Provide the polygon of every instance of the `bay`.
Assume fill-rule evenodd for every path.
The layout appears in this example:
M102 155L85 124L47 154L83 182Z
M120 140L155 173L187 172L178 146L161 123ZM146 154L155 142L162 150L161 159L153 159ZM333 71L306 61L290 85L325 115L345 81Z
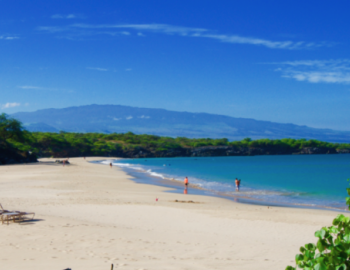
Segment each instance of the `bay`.
M336 155L304 155L258 156L214 157L159 158L135 159L126 159L115 161L114 165L133 170L144 172L151 176L164 179L174 179L182 182L185 176L189 177L190 183L202 189L210 191L214 194L229 196L233 198L248 198L264 204L270 203L288 205L324 208L345 209L346 188L350 185L347 181L350 176L350 155L344 154ZM234 183L235 178L241 179L241 190L236 193Z

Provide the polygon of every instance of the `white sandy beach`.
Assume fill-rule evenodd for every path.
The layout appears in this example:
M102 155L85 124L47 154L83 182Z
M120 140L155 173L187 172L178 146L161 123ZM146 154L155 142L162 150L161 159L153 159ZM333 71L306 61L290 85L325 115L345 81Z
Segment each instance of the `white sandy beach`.
M23 165L0 166L0 202L5 209L37 212L34 222L15 223L0 226L0 270L35 269L54 269L61 270L69 267L73 270L109 270L113 262L115 269L283 269L290 264L294 265L294 258L302 244L315 241L314 232L323 226L329 226L337 213L331 211L270 207L240 204L224 199L212 197L167 193L163 187L135 183L122 171L115 167L93 164L86 161L100 158L70 158L71 165L65 166L54 164L52 159L41 159L38 164ZM197 203L181 203L174 200L191 200Z

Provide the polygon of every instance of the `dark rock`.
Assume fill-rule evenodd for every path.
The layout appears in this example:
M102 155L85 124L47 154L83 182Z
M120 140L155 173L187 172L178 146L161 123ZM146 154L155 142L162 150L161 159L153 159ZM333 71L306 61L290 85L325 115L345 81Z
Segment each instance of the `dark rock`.
M65 163L63 164L69 164L71 163L67 160L56 160L55 163L61 164Z
M333 154L337 153L336 150L330 148L326 148L310 147L305 147L300 150L299 154Z
M342 154L350 153L350 149L337 149L336 152Z

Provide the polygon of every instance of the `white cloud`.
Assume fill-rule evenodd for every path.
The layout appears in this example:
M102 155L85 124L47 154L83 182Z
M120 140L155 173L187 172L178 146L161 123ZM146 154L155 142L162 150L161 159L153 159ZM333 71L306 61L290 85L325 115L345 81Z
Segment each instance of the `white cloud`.
M45 88L41 87L33 86L25 85L23 86L18 86L18 88L25 89L42 90L45 90Z
M19 39L19 37L13 36L6 36L2 35L4 36L0 36L0 40L12 40Z
M288 78L292 78L298 81L307 81L311 83L346 83L346 84L350 83L350 73L338 72L316 72L310 71L312 72L300 71L295 71L283 76L284 77Z
M129 116L125 118L127 119L125 120L130 120L134 117L131 116Z
M288 61L277 63L271 63L274 64L291 66L310 66L323 67L327 66L338 67L345 67L349 65L350 64L350 60L348 59L333 59L329 60L304 60L292 61Z
M19 88L25 90L32 90L49 91L59 91L63 92L72 93L75 91L71 89L61 88L55 88L43 87L28 85L24 85L22 86L16 86Z
M66 15L58 14L54 14L56 15L52 15L51 18L54 19L72 19L77 18L77 15L71 14Z
M77 28L71 25L69 26L62 26L64 27L56 26L46 26L38 27L37 30L40 31L49 33L54 34L56 34L56 38L63 38L73 40L80 40L87 36L106 35L114 37L117 36L128 36L132 34L128 31L127 31L120 29L120 31L114 31L103 29L104 30L89 29Z
M6 109L20 106L22 104L15 102L11 103L7 103L2 105L2 109Z
M286 78L290 78L294 79L298 81L304 81L312 83L331 83L350 84L350 59L339 59L335 60L331 59L332 60L312 60L294 61L290 61L278 63L271 63L276 64L281 66L274 70L282 73L282 77Z
M168 33L172 34L175 33L185 35L189 33L197 32L197 33L201 32L205 32L209 31L207 29L199 28L181 27L164 24L123 24L105 25L107 24L101 25L77 24L73 24L75 25L71 25L71 27L79 28L92 29L128 29L139 30L150 31Z
M105 68L93 67L87 67L86 69L94 70L101 71L107 71L109 70Z
M123 118L117 118L113 117L113 120L118 121L122 119Z
M151 116L147 116L143 115L137 118L145 119L149 119L150 117Z
M124 70L126 71L132 71L132 68L128 68L126 69Z
M246 37L238 35L223 34L219 34L213 31L203 28L182 27L164 24L103 24L99 25L83 24L74 24L64 27L40 27L39 30L51 33L63 32L67 32L67 38L72 38L72 36L87 35L98 35L105 34L113 36L118 35L129 35L131 31L136 31L136 36L145 36L140 31L182 36L186 37L211 39L227 43L236 44L247 44L251 45L262 46L273 49L287 49L291 50L296 49L308 49L323 46L330 46L330 43L322 42L318 43L299 41L274 41L260 38L250 37ZM114 29L122 30L119 32L110 31Z
M67 31L68 28L66 27L61 27L49 26L45 26L43 27L39 27L38 30L41 31L45 31L50 33L63 32Z
M246 44L257 45L261 45L269 48L282 49L296 49L301 48L306 46L308 45L303 42L282 41L272 41L256 38L247 37L243 37L235 35L221 35L206 34L202 35L194 35L197 37L204 37L209 38L216 39L223 42L230 43Z

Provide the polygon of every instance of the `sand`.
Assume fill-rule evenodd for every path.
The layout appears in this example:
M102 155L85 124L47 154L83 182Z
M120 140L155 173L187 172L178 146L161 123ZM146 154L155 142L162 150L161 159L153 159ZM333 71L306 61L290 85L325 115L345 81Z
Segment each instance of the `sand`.
M314 232L323 226L329 226L337 213L332 211L260 206L241 204L226 199L204 196L167 193L167 188L136 183L119 168L90 163L86 160L100 160L104 158L70 158L71 165L65 166L54 164L52 159L41 159L38 164L22 165L0 166L0 202L6 210L34 211L36 215L34 221L0 226L0 269L35 269L110 270L112 262L115 269L283 269L290 264L294 265L294 258L300 246L309 242L315 242ZM174 202L177 201L193 201L194 203Z

